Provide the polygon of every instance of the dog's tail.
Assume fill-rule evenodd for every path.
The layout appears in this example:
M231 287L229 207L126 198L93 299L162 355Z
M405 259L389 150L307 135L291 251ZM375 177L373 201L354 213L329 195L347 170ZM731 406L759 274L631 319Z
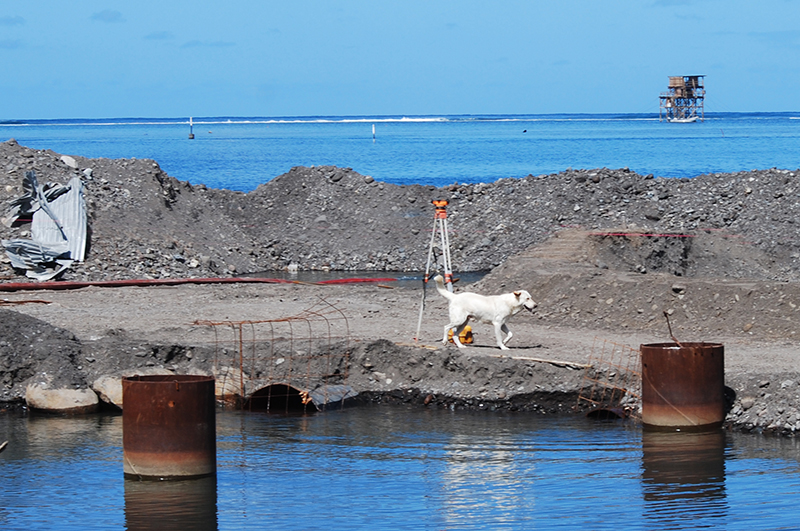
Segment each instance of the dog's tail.
M445 298L450 300L454 294L446 289L443 277L441 275L437 274L434 278L436 285L437 291Z

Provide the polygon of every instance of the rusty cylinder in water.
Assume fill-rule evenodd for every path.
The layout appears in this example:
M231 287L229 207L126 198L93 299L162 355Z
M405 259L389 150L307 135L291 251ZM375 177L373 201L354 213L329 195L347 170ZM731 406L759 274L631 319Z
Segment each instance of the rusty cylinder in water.
M152 375L123 378L123 456L125 476L143 479L159 479L199 477L216 474L215 379L209 376L177 375Z
M641 345L642 377L642 421L644 425L656 427L712 427L723 423L725 416L724 393L724 348L722 344L696 343L665 343Z

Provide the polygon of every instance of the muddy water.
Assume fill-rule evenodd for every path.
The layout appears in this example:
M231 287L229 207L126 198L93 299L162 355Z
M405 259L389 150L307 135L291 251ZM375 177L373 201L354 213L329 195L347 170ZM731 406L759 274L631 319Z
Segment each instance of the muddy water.
M619 421L600 423L582 418L553 418L534 415L460 412L382 406L347 409L309 416L278 416L254 413L220 412L217 419L217 478L176 482L142 482L122 478L122 416L102 415L77 418L32 417L0 412L0 440L9 439L9 446L0 456L0 530L64 529L433 529L795 529L800 513L796 506L800 489L800 444L792 440L726 433L653 433Z

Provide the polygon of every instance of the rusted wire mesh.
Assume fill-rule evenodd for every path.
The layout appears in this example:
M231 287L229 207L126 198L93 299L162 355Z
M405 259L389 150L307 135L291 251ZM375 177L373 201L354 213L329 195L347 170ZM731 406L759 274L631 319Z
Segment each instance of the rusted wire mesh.
M583 381L578 400L578 407L589 405L592 410L612 412L619 417L641 417L641 358L639 350L609 341L595 338L589 358L588 365L584 372Z
M276 405L289 409L291 400L299 401L304 409L310 405L317 409L325 409L326 405L341 402L348 394L347 385L350 351L349 323L344 312L328 301L320 299L318 303L294 316L268 320L218 321L195 321L195 325L213 327L215 340L214 370L217 381L217 396L228 402L244 408L274 410Z

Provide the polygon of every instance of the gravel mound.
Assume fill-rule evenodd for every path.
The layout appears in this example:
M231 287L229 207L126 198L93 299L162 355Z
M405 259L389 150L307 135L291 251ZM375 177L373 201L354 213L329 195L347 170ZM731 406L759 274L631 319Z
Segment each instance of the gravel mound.
M800 212L797 172L775 169L727 174L700 175L690 179L656 178L622 169L569 170L556 174L440 188L419 185L401 186L378 182L351 169L332 167L296 167L247 193L213 189L176 180L163 172L155 161L138 159L89 159L19 146L13 139L0 144L0 203L19 196L24 171L35 170L40 182L66 183L72 176L81 176L85 183L91 233L91 245L86 262L65 273L64 280L97 280L237 275L294 268L302 270L339 270L420 271L425 267L433 219L432 199L448 198L452 259L455 271L486 271L501 264L505 259L547 239L566 226L607 233L639 232L674 235L660 250L650 250L650 262L638 251L615 252L613 238L606 242L610 252L600 255L595 265L636 270L664 271L685 276L713 276L788 281L800 276L800 241L796 237L795 220ZM0 231L2 238L25 237L24 226ZM6 262L4 275L16 276Z

